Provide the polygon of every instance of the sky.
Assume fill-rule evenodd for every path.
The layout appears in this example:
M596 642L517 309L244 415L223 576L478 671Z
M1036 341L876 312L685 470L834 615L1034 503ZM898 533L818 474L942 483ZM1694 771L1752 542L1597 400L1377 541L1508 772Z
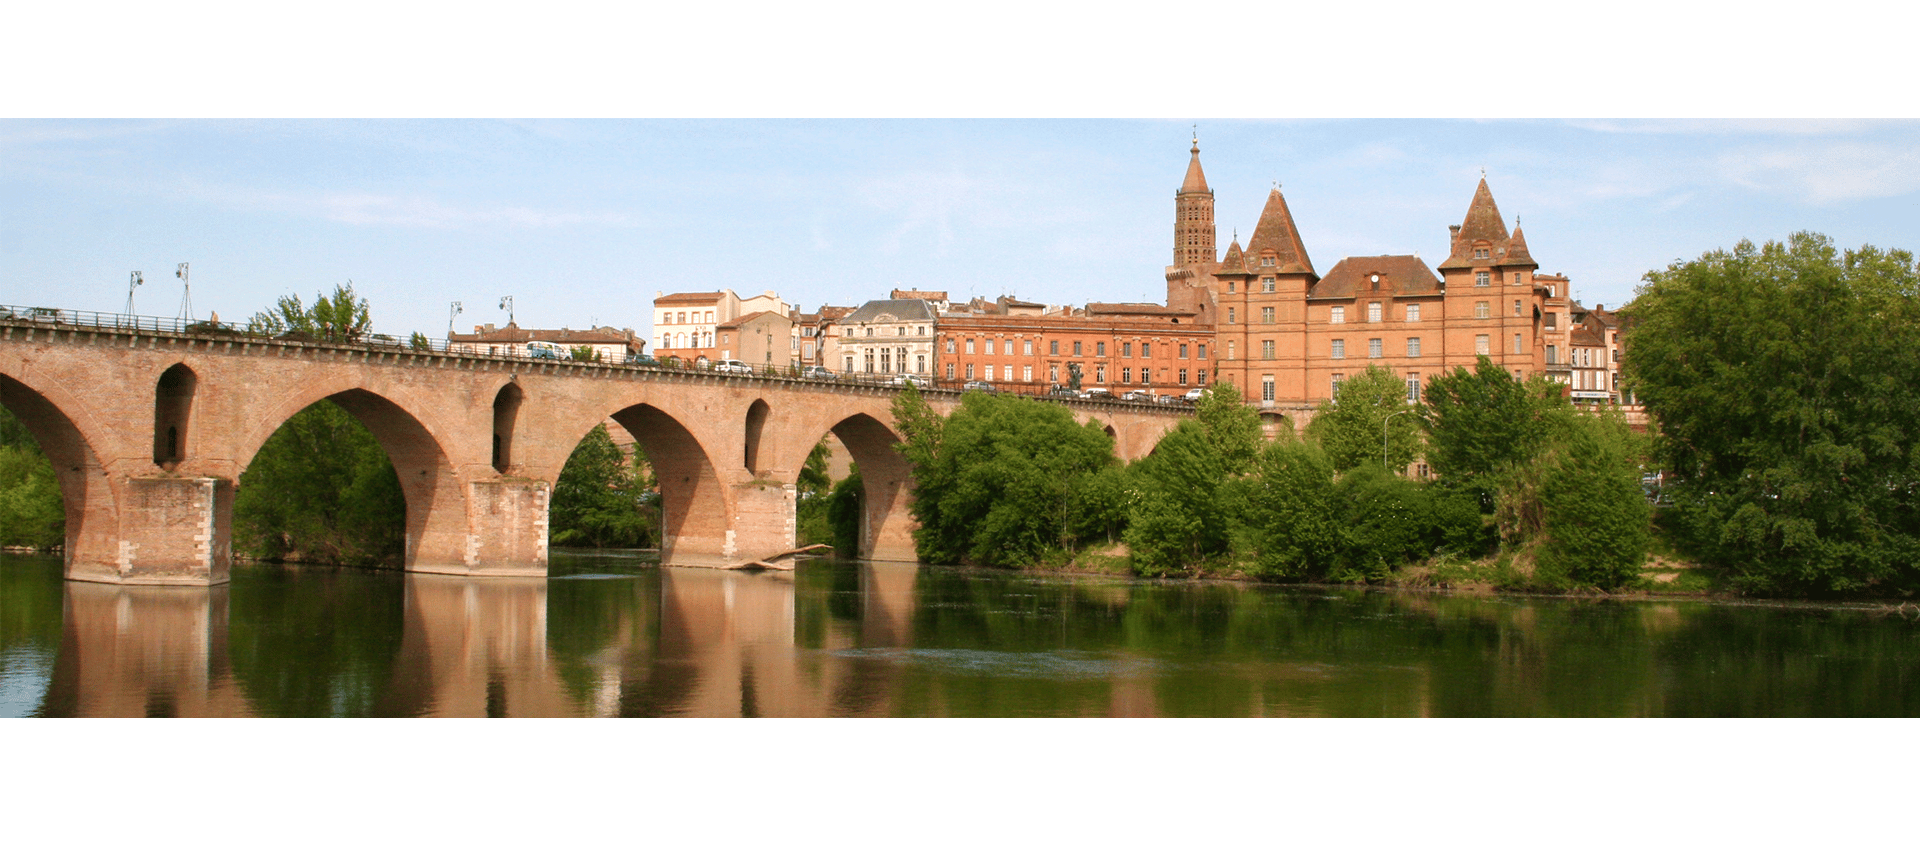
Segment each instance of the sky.
M1003 294L1053 304L1164 300L1163 268L1171 261L1173 201L1196 129L1215 203L1220 247L1251 234L1269 189L1278 182L1320 274L1346 256L1414 253L1437 265L1483 171L1508 225L1518 220L1543 271L1565 273L1582 303L1623 305L1645 272L1744 240L1782 239L1801 229L1828 234L1842 247L1920 245L1920 122L1829 120L1236 120L1175 118L1086 120L0 120L0 302L108 312L125 309L129 271L144 272L133 299L138 314L177 316L183 297L175 265L190 262L192 314L241 321L288 293L307 300L347 280L370 302L377 331L444 336L455 301L454 329L508 321L500 299L511 295L515 321L532 328L627 326L648 337L652 298L661 293L731 289L743 297L771 291L806 310L885 297L892 288L942 289L955 299Z

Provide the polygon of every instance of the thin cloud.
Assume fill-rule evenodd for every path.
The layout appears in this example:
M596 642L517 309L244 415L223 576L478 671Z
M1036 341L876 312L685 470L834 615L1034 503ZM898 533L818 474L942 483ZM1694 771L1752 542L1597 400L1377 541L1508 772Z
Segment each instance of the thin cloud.
M1873 121L1849 119L1577 119L1565 121L1567 125L1584 130L1608 133L1651 135L1740 135L1767 134L1805 136L1817 136L1862 133L1876 125Z
M1848 142L1797 148L1743 148L1720 154L1716 164L1722 178L1737 185L1761 191L1789 193L1817 205L1903 195L1920 190L1920 146Z
M452 229L497 226L520 228L550 228L585 225L633 226L637 223L631 216L615 213L570 212L509 205L467 207L448 204L425 196L404 196L357 192L288 193L227 187L216 187L191 183L183 185L181 192L215 205L238 210L267 211L358 226L402 226L420 228Z

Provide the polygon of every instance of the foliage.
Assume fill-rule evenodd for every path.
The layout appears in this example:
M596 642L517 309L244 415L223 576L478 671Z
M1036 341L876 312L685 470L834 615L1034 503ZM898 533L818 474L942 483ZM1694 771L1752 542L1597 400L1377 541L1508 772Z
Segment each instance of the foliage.
M370 329L370 313L368 301L356 297L350 280L344 285L336 285L331 295L318 295L311 307L303 306L297 293L279 298L274 307L250 318L248 325L249 332L271 335L295 332L306 338L334 342L354 342L363 339Z
M589 345L575 345L569 349L569 359L575 361L580 361L589 362L597 360L598 357L594 348Z
M1785 244L1745 242L1648 274L1629 308L1624 374L1662 431L1661 450L1688 552L1758 591L1798 593L1912 590L1920 585L1920 397L1920 277L1911 253L1866 247L1840 255L1825 236L1799 232Z
M857 464L852 466L849 475L834 486L832 493L827 498L826 517L831 533L831 541L837 556L850 558L859 556L865 499L864 485Z
M1253 474L1229 484L1226 500L1237 519L1234 529L1236 552L1251 574L1261 578L1298 581L1325 578L1341 542L1332 463L1317 443L1295 440L1272 443L1259 453Z
M1377 577L1404 563L1426 558L1437 549L1439 541L1434 512L1434 497L1431 486L1399 476L1371 463L1363 463L1344 474L1335 487L1334 498L1340 505L1341 536L1335 571L1358 577Z
M416 350L427 350L431 349L431 344L429 339L422 333L418 331L413 331L409 338L409 347Z
M64 500L51 464L27 429L11 412L0 407L0 545L29 547L44 550L61 545L64 541Z
M1397 470L1411 464L1420 454L1420 439L1414 419L1402 419L1394 424L1391 417L1408 410L1406 382L1399 380L1390 368L1369 365L1365 371L1343 383L1337 399L1321 404L1307 432L1321 443L1337 472L1343 473L1362 464L1380 465L1383 457L1382 445L1385 434L1387 464Z
M1610 589L1631 582L1637 575L1648 549L1651 508L1639 486L1639 464L1630 432L1618 417L1581 414L1569 428L1564 445L1548 458L1539 489L1543 510L1544 543L1537 566L1548 580L1563 577L1572 583Z
M907 388L895 399L895 423L905 440L896 446L912 467L915 488L916 548L923 559L938 563L970 562L982 565L1012 567L1028 565L1065 544L1073 491L1085 478L1113 463L1112 442L1096 424L1076 425L1065 406L973 391L963 397L961 407L942 422L925 404L917 389Z
M653 486L636 443L634 459L630 460L613 441L604 425L597 425L578 443L556 482L550 507L551 544L566 547L651 547L656 540L657 498L649 492Z
M295 414L269 438L240 477L234 505L233 541L235 552L255 558L364 566L398 566L404 553L405 500L396 475L384 451L362 424L330 401L320 401Z
M1202 567L1208 562L1225 556L1230 548L1233 512L1222 500L1224 484L1251 471L1264 439L1257 414L1243 403L1240 393L1231 383L1220 383L1201 397L1195 419L1182 421L1150 454L1130 467L1135 495L1125 535L1135 570L1144 575L1163 575Z
M828 501L833 485L828 473L830 452L827 440L823 437L810 452L799 473L796 482L796 542L802 546L823 543L832 544L833 531L828 518Z
M1100 543L1110 544L1120 539L1128 523L1129 514L1138 500L1138 495L1123 467L1115 463L1085 477L1069 491L1069 502L1066 514L1065 541L1068 548L1077 548Z
M1208 443L1220 457L1229 473L1237 475L1251 470L1264 442L1264 436L1258 414L1243 402L1243 396L1231 382L1221 382L1206 390L1196 405L1196 418Z
M1529 395L1527 387L1483 354L1471 372L1462 367L1431 378L1424 391L1421 419L1427 434L1426 461L1439 477L1467 487L1486 487L1504 471L1530 460L1546 440L1550 427L1549 415L1567 404L1557 396Z

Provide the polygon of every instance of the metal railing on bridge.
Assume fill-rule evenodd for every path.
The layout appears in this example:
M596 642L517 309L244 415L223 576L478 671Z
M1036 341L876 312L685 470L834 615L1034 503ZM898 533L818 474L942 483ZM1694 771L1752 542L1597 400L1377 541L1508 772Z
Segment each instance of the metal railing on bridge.
M1121 387L1127 389L1117 395L1110 386L1093 386L1078 392L1056 384L1032 382L968 382L937 380L928 374L879 372L835 372L819 366L763 364L757 365L733 359L689 361L674 357L657 358L634 352L622 359L578 358L568 352L534 348L524 343L488 343L430 338L417 334L405 338L379 333L341 337L297 331L270 334L239 324L207 320L132 315L34 306L0 305L0 327L12 324L106 329L207 339L236 338L273 342L479 358L509 359L545 363L670 372L701 376L799 380L828 384L904 388L910 383L925 392L989 391L1041 399L1189 408L1191 404L1178 394L1154 394L1148 388Z

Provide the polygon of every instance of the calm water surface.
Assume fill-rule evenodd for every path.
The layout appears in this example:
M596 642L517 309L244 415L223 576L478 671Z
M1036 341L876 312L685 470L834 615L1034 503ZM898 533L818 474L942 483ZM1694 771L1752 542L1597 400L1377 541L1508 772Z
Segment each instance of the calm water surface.
M1920 714L1920 615L1891 613L1883 606L1798 606L1692 601L1603 601L1033 576L814 560L783 576L659 567L638 553L555 554L552 579L470 580L308 568L236 566L231 584L211 589L118 587L62 581L58 558L0 555L0 716L1208 716L1851 716Z

